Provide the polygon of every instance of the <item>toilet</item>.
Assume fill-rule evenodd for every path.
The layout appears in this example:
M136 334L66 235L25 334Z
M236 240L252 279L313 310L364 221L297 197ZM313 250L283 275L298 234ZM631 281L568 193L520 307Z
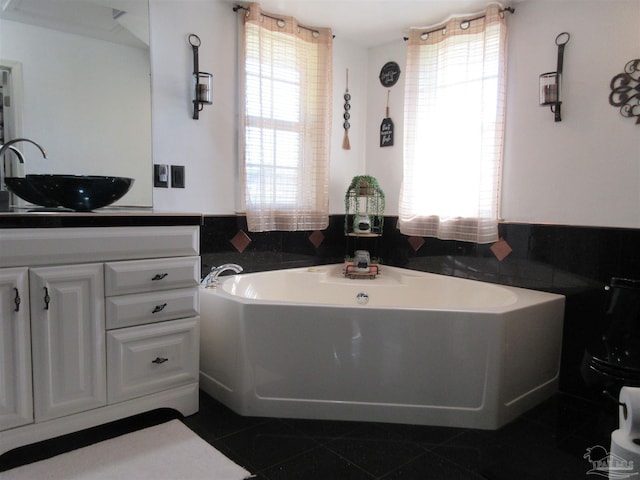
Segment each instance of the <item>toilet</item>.
M640 280L617 277L613 277L609 286L605 288L609 297L606 312L593 333L584 355L581 367L581 373L586 385L606 393L611 397L617 398L622 386L640 387Z

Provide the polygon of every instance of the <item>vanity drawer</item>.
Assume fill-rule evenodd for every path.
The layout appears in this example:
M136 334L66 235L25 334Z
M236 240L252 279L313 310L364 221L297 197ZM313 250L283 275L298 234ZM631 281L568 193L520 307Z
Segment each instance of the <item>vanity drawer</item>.
M195 317L139 327L133 327L107 332L107 355L109 359L107 376L108 403L114 403L198 381L199 359L199 317Z
M155 291L198 286L200 276L200 257L193 256L189 257L182 257L105 263L105 295L110 296Z
M198 288L181 289L110 297L106 298L106 330L153 323L198 315L199 309Z

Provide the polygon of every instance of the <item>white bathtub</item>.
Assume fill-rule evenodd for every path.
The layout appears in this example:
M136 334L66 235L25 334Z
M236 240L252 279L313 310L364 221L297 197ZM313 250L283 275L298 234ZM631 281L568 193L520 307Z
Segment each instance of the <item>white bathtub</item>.
M346 279L342 274L342 264L229 276L215 289L201 289L201 388L241 415L298 418L372 421L490 429L496 429L552 395L557 390L564 309L564 296L384 266L376 279Z

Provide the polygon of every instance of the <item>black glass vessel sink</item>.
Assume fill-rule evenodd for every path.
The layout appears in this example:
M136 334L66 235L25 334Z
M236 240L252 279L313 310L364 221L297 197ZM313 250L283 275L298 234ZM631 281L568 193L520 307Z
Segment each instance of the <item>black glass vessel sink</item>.
M77 211L91 211L111 204L123 197L130 189L135 179L126 177L82 175L36 174L26 175L26 181L46 198L55 202L59 205Z
M15 177L5 177L5 183L8 189L22 199L33 204L48 208L61 206L77 211L89 211L110 205L124 196L130 189L134 182L133 178L123 177L88 175L30 174L23 178Z
M7 189L22 199L32 204L47 208L59 206L58 202L50 198L48 198L38 190L24 177L6 177L5 182Z

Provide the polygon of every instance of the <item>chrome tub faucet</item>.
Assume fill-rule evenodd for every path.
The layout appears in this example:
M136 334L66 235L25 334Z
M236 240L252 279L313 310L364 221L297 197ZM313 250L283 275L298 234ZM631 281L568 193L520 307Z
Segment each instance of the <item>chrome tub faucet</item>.
M219 282L218 278L223 272L228 271L232 271L237 274L243 272L243 269L240 265L231 263L227 263L216 267L216 266L211 267L210 273L205 276L202 280L200 284L202 287L209 288L215 288Z

